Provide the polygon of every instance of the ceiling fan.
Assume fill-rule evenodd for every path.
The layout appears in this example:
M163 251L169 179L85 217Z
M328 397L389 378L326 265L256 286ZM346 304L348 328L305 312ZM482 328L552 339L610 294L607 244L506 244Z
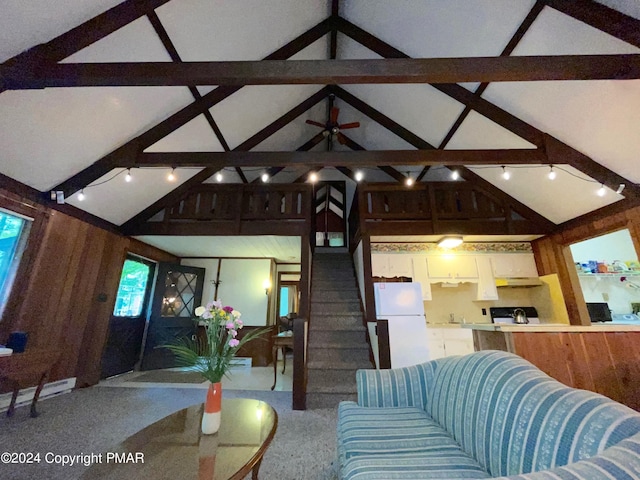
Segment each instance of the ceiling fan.
M345 144L347 140L345 136L341 133L341 130L360 127L360 122L354 122L342 124L338 123L339 108L333 106L330 111L330 118L325 124L312 120L306 120L306 123L312 125L317 126L324 129L323 134L327 136L335 137L340 144Z

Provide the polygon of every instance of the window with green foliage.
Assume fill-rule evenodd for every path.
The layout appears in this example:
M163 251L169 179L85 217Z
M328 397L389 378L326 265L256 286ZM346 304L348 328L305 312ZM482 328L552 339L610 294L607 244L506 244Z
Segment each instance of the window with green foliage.
M114 309L114 316L123 317L134 317L139 316L143 313L150 279L151 265L142 261L131 258L127 258L124 263Z
M0 316L6 304L22 253L26 244L26 240L31 223L30 220L0 209Z

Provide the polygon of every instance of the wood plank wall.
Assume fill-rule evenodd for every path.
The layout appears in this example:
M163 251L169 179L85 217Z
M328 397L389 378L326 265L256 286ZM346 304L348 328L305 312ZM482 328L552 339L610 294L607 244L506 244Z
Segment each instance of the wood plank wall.
M636 251L640 254L640 207L634 207L623 212L612 215L600 217L575 226L571 225L558 233L533 241L532 245L539 274L544 275L556 273L559 278L571 323L577 325L590 323L588 313L580 292L576 292L575 284L579 288L577 275L575 269L569 260L568 248L570 244L578 242L625 228L629 229Z
M100 376L100 362L125 256L129 252L158 261L177 261L176 257L139 241L107 231L75 218L19 198L9 192L1 191L0 206L35 218L27 247L18 271L12 292L0 322L0 340L5 341L11 331L25 331L29 333L28 347L56 347L62 350L62 356L49 381L76 376L79 387L97 383ZM106 300L98 300L101 294L106 294Z
M550 333L545 332L527 333L513 333L514 352L532 363L552 377L571 387L593 391L611 398L640 412L640 351L637 347L640 343L640 332L572 332Z

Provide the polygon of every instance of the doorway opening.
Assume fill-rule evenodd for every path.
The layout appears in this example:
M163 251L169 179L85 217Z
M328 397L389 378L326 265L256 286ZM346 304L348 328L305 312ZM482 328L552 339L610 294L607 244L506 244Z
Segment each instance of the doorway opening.
M628 229L623 229L570 245L570 249L576 270L580 288L591 322L608 322L640 324L640 264L633 240Z
M346 185L344 181L325 181L318 183L315 190L314 203L315 222L316 232L316 246L323 247L344 247L346 243Z

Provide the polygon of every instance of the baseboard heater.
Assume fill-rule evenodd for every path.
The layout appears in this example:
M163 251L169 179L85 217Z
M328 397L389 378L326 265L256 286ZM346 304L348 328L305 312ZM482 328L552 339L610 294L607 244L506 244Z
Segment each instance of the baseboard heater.
M39 399L40 400L51 396L69 392L76 386L76 377L69 378L45 384L40 394ZM32 387L20 390L16 402L16 407L28 404L30 404L33 399L37 387ZM8 408L10 404L12 393L11 392L0 395L0 412L5 412Z

